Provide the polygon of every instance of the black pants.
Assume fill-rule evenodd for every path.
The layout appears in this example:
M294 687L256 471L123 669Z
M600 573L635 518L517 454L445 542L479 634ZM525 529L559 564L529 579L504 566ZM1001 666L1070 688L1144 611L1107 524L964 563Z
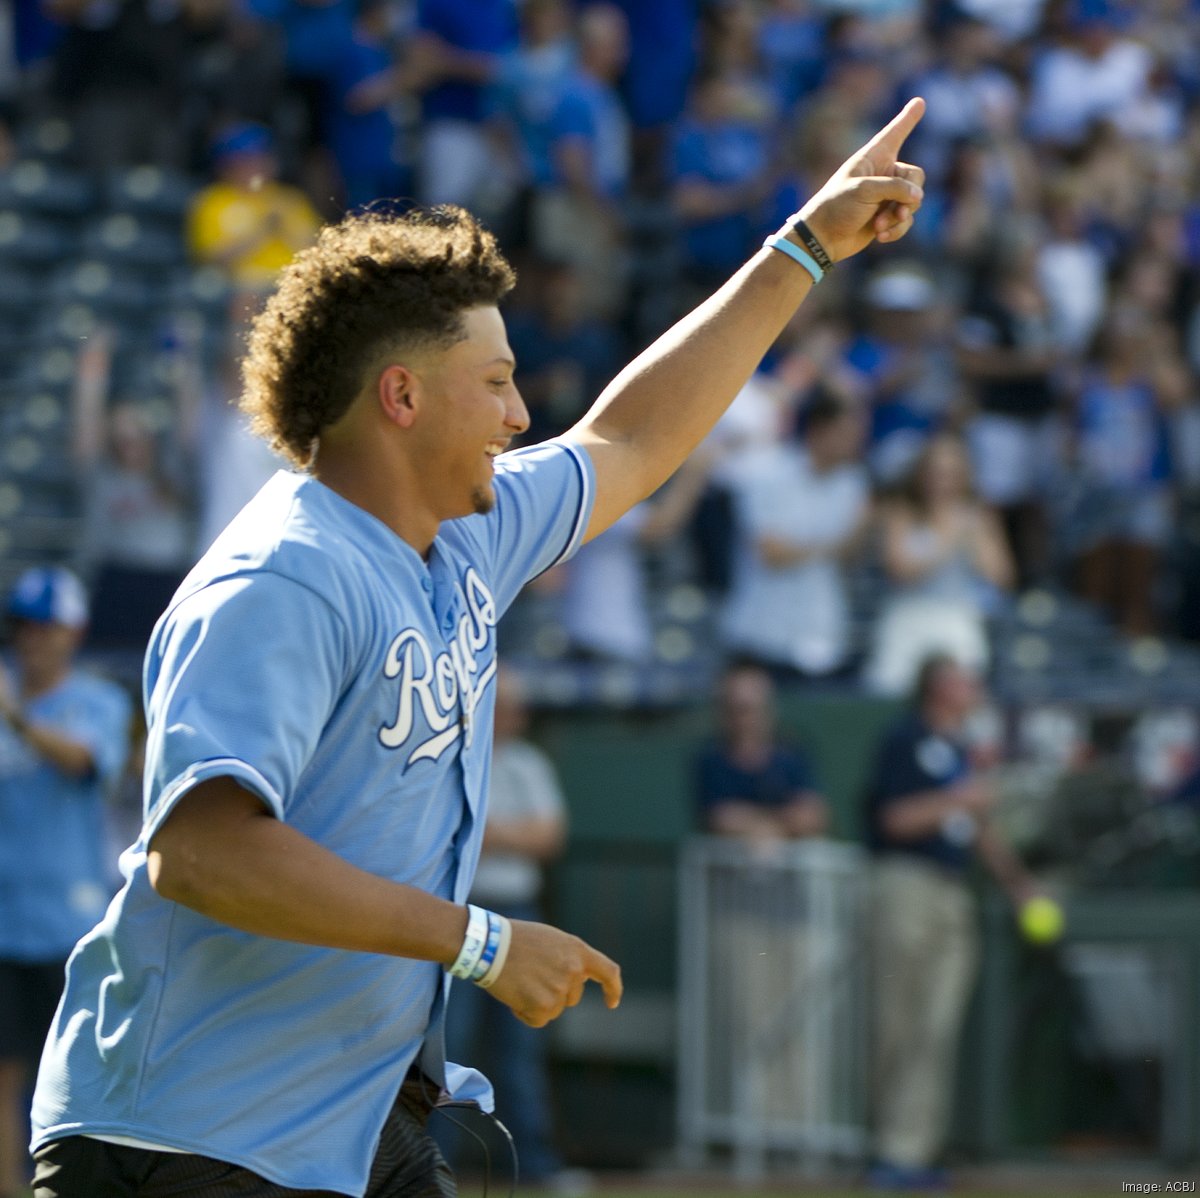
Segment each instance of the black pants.
M203 1156L134 1148L73 1135L47 1144L35 1153L34 1198L302 1198L342 1198L333 1191L298 1190L278 1185L245 1168ZM431 1109L419 1080L411 1079L404 1084L383 1128L365 1198L455 1198L457 1190L452 1173L425 1127Z

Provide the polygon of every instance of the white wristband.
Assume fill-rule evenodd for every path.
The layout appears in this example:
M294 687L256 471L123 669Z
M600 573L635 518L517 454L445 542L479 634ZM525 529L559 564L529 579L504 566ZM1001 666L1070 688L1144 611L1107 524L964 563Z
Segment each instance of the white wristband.
M490 990L498 979L504 967L511 943L512 937L512 926L510 920L502 916L496 916L500 923L500 941L494 957L484 974L475 980L477 985L486 990Z
M489 926L488 913L485 909L474 905L468 905L468 923L466 933L458 955L448 972L455 978L470 979L483 954L487 939Z

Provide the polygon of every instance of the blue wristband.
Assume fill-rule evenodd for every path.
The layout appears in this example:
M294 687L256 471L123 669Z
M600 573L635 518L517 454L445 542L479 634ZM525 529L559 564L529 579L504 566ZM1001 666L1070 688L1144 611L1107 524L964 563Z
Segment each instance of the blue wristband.
M815 259L803 249L780 234L774 234L764 239L763 246L780 251L804 267L811 276L814 284L819 283L824 276L824 271Z
M501 918L495 913L488 910L487 915L488 929L483 949L477 962L468 979L476 983L489 972L496 957L502 937L503 924Z

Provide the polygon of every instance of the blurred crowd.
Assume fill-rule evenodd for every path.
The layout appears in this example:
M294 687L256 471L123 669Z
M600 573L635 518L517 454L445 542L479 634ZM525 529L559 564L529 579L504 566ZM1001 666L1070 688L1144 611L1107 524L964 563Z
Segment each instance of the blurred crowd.
M74 557L96 583L96 636L137 645L164 593L275 462L252 446L233 409L241 331L279 269L338 212L368 204L460 203L484 215L520 269L520 285L506 313L535 440L568 428L627 359L733 271L908 95L923 94L929 107L908 154L928 171L926 204L907 243L844 264L809 299L689 470L547 582L569 654L639 663L654 658L654 562L701 587L726 656L767 666L780 680L853 679L882 694L906 690L923 655L940 649L985 666L989 623L1032 586L1079 597L1121 634L1197 636L1192 598L1200 582L1193 527L1200 493L1200 50L1200 6L1191 0L616 0L19 0L0 46L0 158L12 169L42 159L57 176L106 181L147 166L190 185L176 230L182 267L216 272L227 298L198 325L158 308L155 353L171 359L171 393L156 411L126 388L120 308L102 312L73 343L72 459L87 487L86 528Z

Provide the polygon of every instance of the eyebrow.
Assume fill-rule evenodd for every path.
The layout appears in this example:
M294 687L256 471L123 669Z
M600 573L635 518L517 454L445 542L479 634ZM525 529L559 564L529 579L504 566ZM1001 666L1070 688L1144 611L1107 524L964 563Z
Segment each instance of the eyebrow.
M516 363L514 358L507 356L500 356L490 360L485 364L485 368L489 368L494 365L501 364L509 367L515 370Z

